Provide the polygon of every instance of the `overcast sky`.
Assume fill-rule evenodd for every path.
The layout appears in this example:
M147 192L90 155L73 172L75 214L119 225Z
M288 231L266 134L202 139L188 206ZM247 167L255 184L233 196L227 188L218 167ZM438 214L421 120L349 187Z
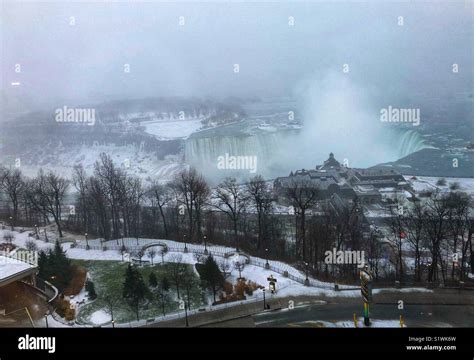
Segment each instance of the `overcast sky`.
M43 3L2 1L2 89L7 95L18 94L39 101L58 99L73 99L79 101L92 101L96 99L178 95L187 96L297 96L329 73L342 72L342 64L348 64L350 81L371 96L395 96L412 92L456 92L472 90L473 52L472 1L454 3L426 2L417 3L343 2L327 2L231 3L227 2L161 3L73 3L69 2ZM453 62L459 64L459 73L455 75L451 71ZM22 85L12 90L12 81L20 81ZM15 64L21 64L21 74L15 73ZM179 26L179 16L184 16L185 26ZM130 73L124 73L124 64L130 64ZM234 73L234 64L240 64L240 73ZM294 27L288 24L290 15L294 17ZM399 16L403 16L404 26L398 26ZM72 16L76 25L70 26Z

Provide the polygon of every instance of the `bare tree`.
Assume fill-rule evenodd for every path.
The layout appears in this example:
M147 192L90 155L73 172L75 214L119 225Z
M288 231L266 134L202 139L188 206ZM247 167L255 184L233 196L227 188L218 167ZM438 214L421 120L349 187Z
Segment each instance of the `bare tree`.
M77 191L78 197L78 214L80 214L82 225L82 229L87 232L88 230L88 215L89 211L88 207L87 194L88 190L87 187L88 179L83 166L82 165L75 166L73 176L72 182L74 186Z
M163 223L164 233L166 238L169 238L168 227L166 217L164 212L164 208L171 200L171 196L169 187L165 185L162 185L155 181L147 190L146 195L151 202L151 206L153 213L153 218L155 218L155 209L158 208Z
M295 211L296 223L299 220L300 227L297 233L297 250L298 254L301 254L303 261L307 261L306 227L306 216L308 211L317 204L319 191L315 185L308 180L298 180L292 179L285 190L285 197L289 200L290 204L294 207Z
M14 169L0 168L0 189L4 191L8 197L12 205L12 227L16 226L18 218L18 214L19 202L21 198L21 195L24 189L24 182L23 177L20 170L16 168Z
M464 241L469 230L469 219L468 219L470 200L468 194L456 191L449 192L447 199L447 205L449 209L448 216L448 230L452 239L452 250L453 258L451 270L451 279L454 280L456 267L458 264L459 252L458 254L459 241L460 243L461 253L463 254L467 251L467 246L465 246ZM461 271L465 265L461 264ZM462 277L461 273L459 277Z
M95 177L89 177L86 188L87 192L86 201L87 207L91 209L93 214L95 215L95 222L97 226L96 233L101 236L106 240L110 239L110 232L108 206L108 201L105 192L104 185ZM118 238L117 243L118 245Z
M234 240L236 249L238 252L238 224L240 219L246 208L248 196L244 188L238 185L235 178L226 178L216 188L212 199L215 201L214 206L219 210L228 216L228 218L233 222Z
M182 254L174 254L169 257L169 261L170 275L173 282L175 286L177 292L177 296L180 300L180 286L184 283L184 279L186 272L186 264L182 263Z
M59 237L63 237L62 230L62 210L64 203L64 199L69 185L69 181L51 172L44 174L42 170L40 170L37 177L30 182L29 182L27 191L30 200L34 207L46 217L52 216L58 229Z
M421 281L421 251L425 237L425 216L423 206L420 200L415 200L412 206L406 210L404 215L401 220L403 228L405 229L406 239L410 244L414 252L415 261L414 268L416 281Z
M231 266L228 260L227 259L223 259L223 260L217 262L219 268L225 280L230 276L231 272Z
M265 181L262 176L258 175L250 179L246 186L246 190L249 198L257 213L258 237L257 245L257 249L260 250L262 246L268 246L265 242L264 231L265 219L271 209L271 195L270 190L268 185Z
M428 237L430 241L431 261L431 265L429 269L428 276L428 281L434 281L438 280L438 269L440 266L443 279L444 281L446 277L441 251L441 244L446 235L448 230L447 221L447 217L449 210L447 202L447 197L438 190L434 192L426 203L426 229Z
M121 194L121 181L123 181L124 173L114 165L112 158L108 155L102 152L99 159L94 166L94 174L107 200L110 207L110 211L112 227L112 237L117 238L120 236L120 226L119 221L120 217L119 213L120 205L119 203Z
M116 309L120 306L121 299L114 294L108 292L101 296L102 301L104 305L104 311L111 316L112 325L115 321L115 317L114 317Z
M189 241L193 240L196 234L196 228L199 239L201 239L202 206L204 205L210 192L209 187L203 177L193 168L186 170L182 171L176 175L171 186L175 192L178 203L184 207L186 211L188 223L188 237Z
M390 245L395 255L395 265L397 277L398 281L404 281L403 250L403 241L406 237L406 233L404 227L404 222L403 220L405 209L402 198L397 198L394 204L389 207L390 216L387 219L389 230L387 236Z
M151 265L153 265L153 259L155 258L156 254L157 254L156 249L153 248L155 247L151 247L147 252L147 256L151 261Z

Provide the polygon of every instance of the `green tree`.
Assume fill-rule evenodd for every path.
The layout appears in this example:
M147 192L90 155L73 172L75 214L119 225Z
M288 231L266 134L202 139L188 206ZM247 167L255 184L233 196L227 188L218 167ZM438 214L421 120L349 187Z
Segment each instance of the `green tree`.
M167 277L163 277L160 282L160 287L164 289L165 291L169 291L171 286L169 281Z
M94 283L91 281L87 280L85 286L85 288L87 292L90 299L93 300L97 298L97 294L96 293Z
M154 272L152 271L149 275L148 282L149 286L153 288L156 288L158 285L158 281L156 276Z
M43 279L51 282L62 292L70 283L73 277L73 268L69 258L67 258L59 242L56 241L54 248L46 253L44 252L40 252L38 261L39 275Z
M159 283L159 285L156 289L157 297L157 299L161 307L163 315L164 316L166 315L165 310L166 305L169 301L169 297L170 283L166 277L163 277Z
M50 275L50 271L48 255L45 251L41 251L39 254L38 259L38 276L42 279L49 279Z
M206 260L201 268L200 274L202 282L204 286L212 291L215 303L216 299L217 291L223 286L224 282L224 277L220 270L218 265L212 256L208 256Z
M149 290L143 280L141 273L133 266L129 264L126 270L124 283L123 290L123 296L130 308L136 312L137 322L139 319L139 310L140 306L146 299L149 294Z

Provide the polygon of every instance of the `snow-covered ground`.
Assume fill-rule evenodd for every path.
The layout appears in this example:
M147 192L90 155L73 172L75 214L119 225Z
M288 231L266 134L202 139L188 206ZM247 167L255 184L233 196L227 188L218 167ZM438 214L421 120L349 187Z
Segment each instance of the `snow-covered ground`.
M0 255L0 281L4 280L14 275L25 271L33 268L33 266L25 262L12 258Z
M65 146L54 153L41 155L39 160L34 162L34 166L25 161L22 164L22 173L29 177L35 177L40 169L47 169L57 173L65 177L70 178L73 173L74 166L78 165L82 165L88 174L93 172L95 162L99 159L101 152L110 155L116 166L125 170L130 174L146 180L150 177L157 180L168 181L180 170L187 167L182 161L179 155L168 155L163 159L159 159L154 153L144 151L140 146L129 145L127 146L105 145L96 144L92 146L85 145L77 146ZM26 154L25 157L33 159L38 155L32 154Z
M91 314L90 319L89 319L91 323L98 325L100 325L108 323L111 321L111 317L110 314L103 310L98 310Z
M416 180L411 176L405 176L405 178L412 186L416 192L427 191L432 191L438 189L442 191L448 191L451 184L455 183L459 184L460 188L459 190L466 192L469 194L474 195L474 178L464 178L444 177L446 178L436 177L416 176ZM445 179L446 181L446 185L437 185L438 180Z
M226 258L223 255L235 249L209 245L208 249L214 256L217 262L226 262L230 265L228 281L236 283L240 273L234 264L238 261L245 265L241 271L241 276L246 279L264 287L268 287L268 279L271 275L276 281L276 294L268 294L269 297L283 298L290 296L301 296L350 297L360 297L360 289L350 289L346 286L340 286L342 290L335 292L333 283L325 283L312 279L313 286L308 287L281 274L272 270L252 264L245 264L248 259L259 264L264 264L266 260L239 254L234 254ZM154 263L167 262L178 262L190 264L194 264L199 261L201 255L193 253L191 249L202 245L188 244L189 253L184 253L184 244L169 240L158 240L168 245L170 249L163 257L159 253L154 259ZM116 249L104 250L86 250L82 248L71 247L72 242L62 244L68 258L75 259L105 261L122 261L122 255ZM21 233L15 231L13 243L20 247L25 247L27 240L35 243L39 250L46 250L55 245L28 236L29 230ZM99 310L90 315L90 322L97 325L110 323L110 317L104 310ZM406 288L402 289L374 289L373 293L377 294L386 291L405 293L410 292L432 292L432 290L421 288ZM301 272L287 264L269 260L270 265L283 268L294 276L302 276ZM80 293L71 299L78 309L88 302L87 295L84 289ZM247 301L255 301L262 298L262 291L257 289L252 296L248 296ZM51 326L65 326L65 325L49 317ZM88 242L92 246L100 240L93 239ZM124 257L124 261L129 261L131 256L127 253ZM224 306L236 306L240 303L226 304ZM387 323L379 323L380 327L387 327ZM4 232L9 230L0 230L0 238ZM85 240L78 240L77 244L82 244ZM146 255L143 260L149 260ZM343 321L340 326L345 326ZM115 240L108 243L116 243ZM334 326L338 326L337 322Z
M399 328L401 327L400 322L400 320L385 320L371 319L370 322L371 323L370 327L373 328ZM328 327L337 327L354 328L355 326L354 321L349 320L347 321L340 321L333 323L329 323L325 322L326 325L332 324L332 326L325 326ZM364 327L363 322L363 318L358 318L358 327ZM406 325L403 326L406 327Z
M168 140L175 139L186 138L195 132L201 129L202 125L201 118L188 118L183 120L177 119L165 120L161 120L147 121L140 124L145 127L145 132L150 134L161 140Z

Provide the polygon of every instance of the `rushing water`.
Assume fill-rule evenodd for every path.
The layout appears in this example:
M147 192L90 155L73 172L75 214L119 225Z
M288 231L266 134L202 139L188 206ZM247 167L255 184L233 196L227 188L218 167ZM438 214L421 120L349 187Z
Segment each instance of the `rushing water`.
M391 129L385 132L386 139L374 141L374 149L358 144L356 137L350 144L341 144L336 141L330 142L320 142L316 140L311 144L305 143L305 129L299 130L259 131L252 134L241 133L234 135L225 132L208 134L209 136L204 133L188 138L185 143L185 162L195 166L208 175L220 177L231 175L229 171L217 171L217 157L228 155L233 156L255 156L258 160L258 173L271 177L278 176L299 168L312 168L326 159L329 152L334 152L339 160L350 159L357 159L349 166L370 166L383 162L396 160L427 147L427 145L420 134L415 130ZM245 171L236 172L239 175L248 176ZM232 175L236 175L235 171Z

